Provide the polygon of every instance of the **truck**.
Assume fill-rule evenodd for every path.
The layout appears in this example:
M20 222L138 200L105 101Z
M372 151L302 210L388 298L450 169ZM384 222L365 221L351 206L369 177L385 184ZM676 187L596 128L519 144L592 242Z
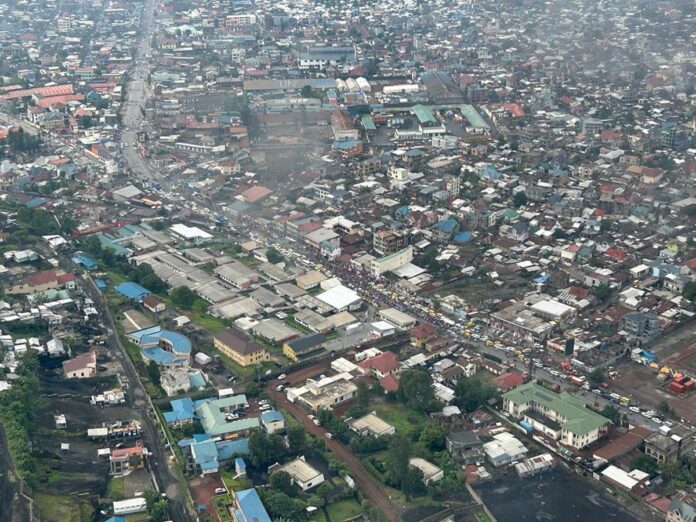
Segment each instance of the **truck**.
M583 380L578 377L574 375L569 375L568 380L570 382L578 386L582 386L583 382Z

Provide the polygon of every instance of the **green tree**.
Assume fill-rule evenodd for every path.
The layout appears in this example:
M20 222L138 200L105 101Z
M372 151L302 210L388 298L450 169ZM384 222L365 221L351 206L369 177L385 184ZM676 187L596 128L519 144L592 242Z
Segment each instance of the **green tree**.
M605 303L610 299L614 292L613 288L606 284L601 284L592 288L592 293L601 303Z
M419 496L425 493L423 472L419 469L409 465L401 481L401 490L409 501L413 496Z
M294 496L296 492L291 477L287 472L279 471L272 474L269 481L272 488L277 491L284 493L291 496Z
M621 419L621 413L617 408L612 405L608 404L603 409L601 412L601 415L612 421L616 426L620 425Z
M273 264L277 264L283 262L284 258L277 249L273 247L269 247L266 252L266 256L269 262Z
M455 402L459 407L468 412L473 411L497 397L497 388L486 380L485 380L481 373L469 378L460 379L455 387Z
M665 400L661 400L658 405L657 408L660 413L664 415L670 415L674 412L670 406Z
M303 503L294 499L282 492L271 490L269 491L262 491L262 500L269 513L274 520L281 518L288 518L291 520L303 520L305 517L303 512L304 508Z
M430 451L442 451L445 447L445 439L446 435L442 425L437 422L428 422L422 429L418 440Z
M306 437L304 428L300 425L295 425L288 428L287 433L289 448L291 452L297 453L301 452L305 447L306 441Z
M161 387L161 375L159 365L153 361L150 361L147 366L147 373L148 377L153 384L159 388Z
M333 490L333 486L328 482L326 481L319 485L316 491L316 495L322 499L324 508L326 508L328 502Z
M196 301L196 295L189 287L185 286L179 286L171 291L170 295L173 302L177 307L184 309L191 309Z
M393 485L397 487L401 487L401 481L408 470L412 449L410 440L402 435L397 435L392 438L386 457L386 468L388 481Z
M696 302L696 282L691 281L687 283L684 287L683 292L683 297L688 300L692 302Z
M528 203L528 199L526 193L523 191L519 191L514 194L513 199L512 201L514 206L517 208L524 206Z
M277 434L268 435L262 431L258 430L253 432L249 438L248 444L250 457L252 465L257 468L263 468L276 462L282 457L285 451L285 446L282 438Z
M630 465L632 469L639 469L653 476L657 471L658 467L656 461L651 457L645 454L642 454L631 460Z
M597 368L592 372L590 373L589 378L590 382L595 385L598 385L604 382L605 382L606 376L603 369L599 368Z
M422 413L433 411L437 405L432 387L432 383L430 375L425 371L421 369L409 369L403 371L400 376L398 394L399 399L410 408L414 409Z

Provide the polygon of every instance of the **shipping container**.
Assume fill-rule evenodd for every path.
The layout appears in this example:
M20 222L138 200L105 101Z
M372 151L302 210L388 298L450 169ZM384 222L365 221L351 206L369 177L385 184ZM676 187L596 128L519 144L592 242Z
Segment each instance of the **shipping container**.
M696 385L696 381L694 381L693 379L683 384L685 390L688 391L693 390Z
M519 424L527 433L527 434L531 434L533 431L533 426L530 424L524 421L520 421Z
M676 393L683 393L684 391L684 386L678 383L673 381L674 382L671 382L669 386L672 391Z

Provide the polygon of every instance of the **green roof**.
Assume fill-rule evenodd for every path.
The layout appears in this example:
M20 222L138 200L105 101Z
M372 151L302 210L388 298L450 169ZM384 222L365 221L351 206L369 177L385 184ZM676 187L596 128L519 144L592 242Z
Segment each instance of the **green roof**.
M239 395L213 400L204 400L196 404L195 412L206 434L213 436L219 436L240 431L243 431L259 427L259 422L258 417L249 417L228 422L225 418L225 414L222 411L223 408L230 408L246 402L245 395Z
M433 115L431 110L423 104L418 104L412 107L412 111L416 116L421 124L425 124L427 123L432 124L437 122Z
M565 420L560 423L563 429L572 433L577 436L586 434L610 422L607 418L587 408L584 402L571 394L564 392L557 394L533 382L529 382L504 394L503 398L517 404L525 404L532 402L553 411Z
M471 126L475 128L486 129L490 128L489 126L472 105L461 105L460 108L461 112L468 121Z
M372 117L373 116L367 115L363 115L361 119L362 123L363 126L365 130L372 131L376 130L376 126Z

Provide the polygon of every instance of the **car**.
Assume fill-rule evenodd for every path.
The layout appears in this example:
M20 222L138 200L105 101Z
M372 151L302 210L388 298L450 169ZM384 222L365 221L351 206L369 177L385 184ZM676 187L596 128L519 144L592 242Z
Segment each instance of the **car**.
M282 380L288 377L287 376L287 375L283 373L284 374L279 375L277 379L278 380Z
M653 417L652 419L653 423L657 424L658 425L662 424L662 420L661 419L657 417Z
M277 386L276 387L276 391L280 392L284 390L284 386L281 384Z
M312 421L316 426L320 426L321 424L319 420L315 418L315 419L312 420Z
M550 370L551 375L555 376L559 376L559 372L556 370Z
M226 489L222 487L217 487L219 488L215 488L214 492L216 493L214 494L222 494L227 493L227 491Z
M310 420L314 420L315 418L315 416L311 414L309 414L308 417Z
M651 412L647 411L643 412L642 411L642 415L647 418L650 419L654 416L653 415Z
M333 434L329 432L326 432L325 434L326 438L331 439L333 439Z
M264 405L258 408L260 409L258 410L263 411L267 411L271 409L271 406L269 405Z
M630 412L636 413L640 413L640 409L638 407L634 406L631 406L628 408Z

